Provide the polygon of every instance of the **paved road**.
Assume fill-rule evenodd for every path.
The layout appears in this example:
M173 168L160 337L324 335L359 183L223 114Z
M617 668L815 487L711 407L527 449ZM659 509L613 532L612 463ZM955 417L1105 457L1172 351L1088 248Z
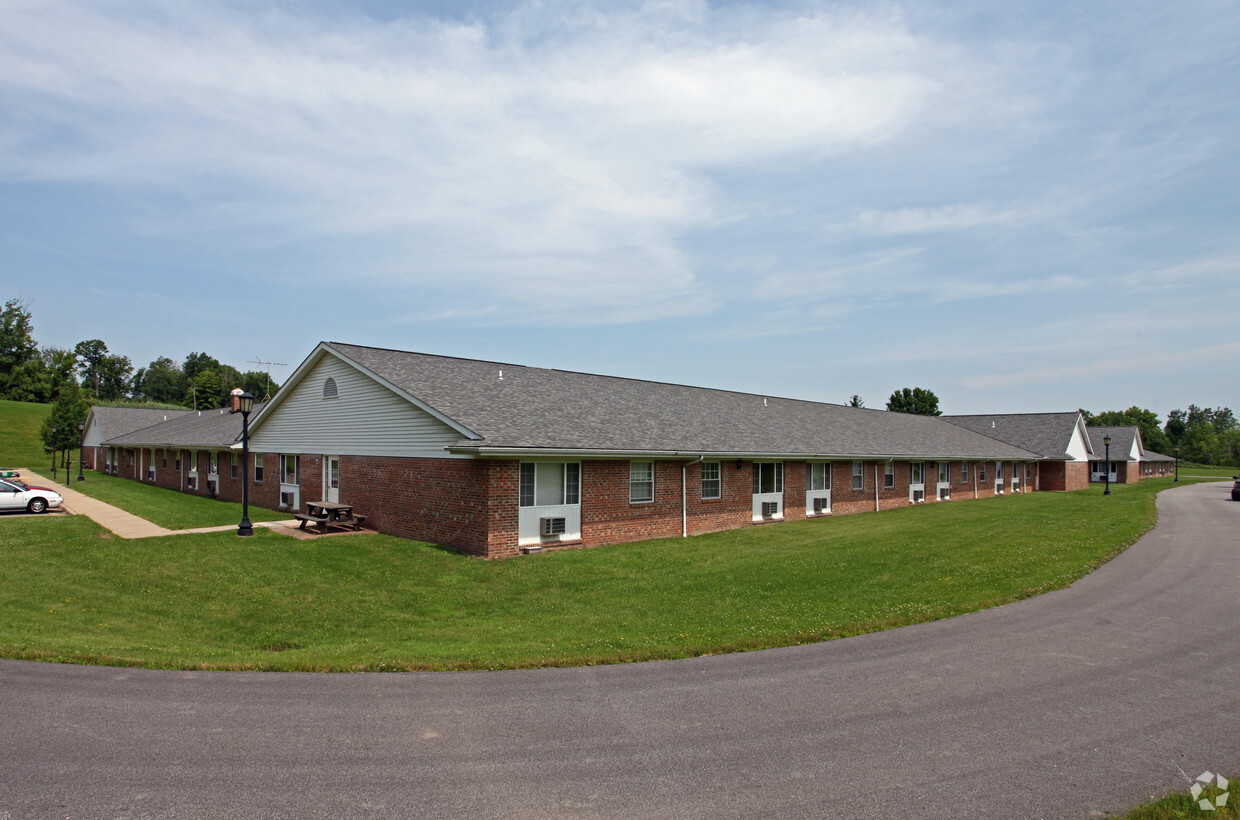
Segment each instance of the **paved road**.
M0 818L229 817L629 817L1088 818L1177 786L1206 769L1240 772L1240 504L1229 501L1225 485L1183 486L1162 495L1158 528L1101 570L1066 590L975 615L819 645L674 662L578 669L485 673L326 675L191 673L0 662Z

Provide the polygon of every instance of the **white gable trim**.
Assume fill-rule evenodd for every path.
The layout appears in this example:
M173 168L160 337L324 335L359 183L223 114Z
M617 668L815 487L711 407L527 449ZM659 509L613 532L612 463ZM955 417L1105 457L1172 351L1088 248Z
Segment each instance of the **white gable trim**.
M398 387L382 377L331 347L325 342L321 342L297 369L285 385L281 386L276 395L250 423L250 435L252 436L293 391L293 387L297 386L325 355L330 355L384 387L422 411L461 434L463 438L481 440L483 437Z

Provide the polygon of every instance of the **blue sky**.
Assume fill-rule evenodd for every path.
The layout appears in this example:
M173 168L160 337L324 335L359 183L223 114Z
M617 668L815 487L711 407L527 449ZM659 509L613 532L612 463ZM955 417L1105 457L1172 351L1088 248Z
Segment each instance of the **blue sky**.
M1240 111L1240 6L1234 2L940 3L622 3L82 2L11 0L0 11L0 296L31 300L38 342L63 348L96 337L137 365L202 350L244 370L251 359L289 363L272 371L280 381L323 339L844 403L854 393L876 408L898 387L929 387L949 413L1181 407L1240 405Z

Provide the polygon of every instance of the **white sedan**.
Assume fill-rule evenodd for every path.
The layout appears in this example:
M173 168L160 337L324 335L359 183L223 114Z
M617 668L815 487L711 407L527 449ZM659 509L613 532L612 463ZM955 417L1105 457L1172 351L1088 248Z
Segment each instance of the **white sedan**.
M0 479L0 511L25 510L32 513L44 513L48 508L58 508L64 499L58 492L47 488L30 486L16 479Z

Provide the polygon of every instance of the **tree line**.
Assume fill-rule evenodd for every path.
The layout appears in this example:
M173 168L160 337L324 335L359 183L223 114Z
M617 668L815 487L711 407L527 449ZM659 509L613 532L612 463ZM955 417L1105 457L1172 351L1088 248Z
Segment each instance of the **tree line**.
M1190 403L1187 410L1177 409L1170 412L1165 423L1161 422L1157 414L1150 410L1134 406L1122 411L1105 411L1097 414L1081 409L1087 424L1093 426L1135 426L1139 428L1143 444L1147 449L1166 455L1174 455L1178 447L1180 459L1204 465L1229 466L1240 466L1240 425L1229 407L1205 408Z
M1135 426L1139 428L1142 442L1146 449L1165 455L1174 455L1178 447L1180 458L1197 464L1223 466L1240 466L1240 425L1230 408L1204 408L1191 403L1187 410L1177 409L1170 412L1164 424L1153 411L1134 406L1122 411L1106 411L1095 414L1085 409L1080 410L1088 426ZM938 397L931 390L915 387L894 391L885 406L888 411L937 416L941 414ZM849 400L849 406L864 407L864 401L855 393Z
M72 350L40 346L35 339L30 303L10 298L0 312L0 399L53 404L53 411L44 426L43 439L49 453L78 444L77 423L84 420L91 404L119 404L206 409L225 407L232 388L239 387L261 400L273 394L279 387L265 371L240 371L203 352L192 352L181 362L162 355L145 367L134 368L128 357L110 352L104 341L97 339L82 340ZM57 427L54 438L50 427Z

